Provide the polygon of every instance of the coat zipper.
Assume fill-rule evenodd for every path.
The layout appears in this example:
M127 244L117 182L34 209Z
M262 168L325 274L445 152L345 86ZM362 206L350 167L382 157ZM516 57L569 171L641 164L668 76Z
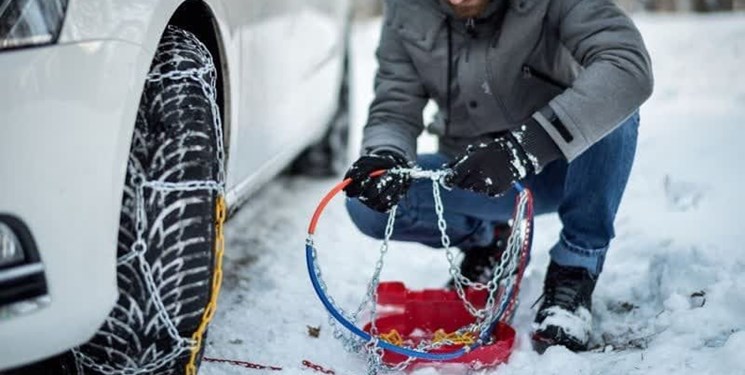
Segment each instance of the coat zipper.
M468 40L466 49L465 62L468 63L470 59L470 54L473 38L474 40L477 34L476 31L475 18L468 18L465 23L466 32L468 36Z
M445 137L449 137L452 111L452 66L453 52L452 29L451 18L448 16L446 20L447 30L447 68L446 87L447 103L445 125Z
M476 32L475 18L468 18L465 24L467 33L472 37L474 37Z
M523 65L522 70L524 78L529 78L534 77L538 79L554 86L563 90L570 88L570 85L562 82L552 77L547 74L537 70L528 65Z

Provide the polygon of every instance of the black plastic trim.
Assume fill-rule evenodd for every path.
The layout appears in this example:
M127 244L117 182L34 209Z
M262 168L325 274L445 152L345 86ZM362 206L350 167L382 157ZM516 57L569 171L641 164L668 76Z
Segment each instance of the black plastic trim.
M0 285L0 307L8 305L48 294L48 286L43 269L38 271L9 280L3 281ZM14 216L6 214L0 214L0 221L11 229L18 239L24 251L24 261L20 264L11 265L11 266L0 267L0 272L37 263L41 264L41 259L37 246L31 233L27 225L20 219Z
M550 106L546 106L541 112L541 113L547 120L559 133L565 142L569 143L573 141L574 137L558 116L556 114Z
M0 283L0 306L8 305L48 294L47 284L43 270L42 270L4 282Z

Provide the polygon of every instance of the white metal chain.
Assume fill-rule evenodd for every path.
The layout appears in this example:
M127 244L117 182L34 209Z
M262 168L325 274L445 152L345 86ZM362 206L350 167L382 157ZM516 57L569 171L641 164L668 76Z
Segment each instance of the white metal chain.
M131 251L117 259L117 265L137 261L150 297L156 308L159 320L163 323L173 343L172 350L146 365L135 365L130 362L113 365L100 363L79 349L74 349L73 353L79 373L83 366L105 375L129 375L152 374L174 361L193 348L195 342L191 338L181 337L172 318L168 314L153 276L153 272L146 258L148 247L145 232L149 226L145 206L145 188L161 194L176 192L213 191L223 197L225 193L225 156L222 123L215 90L216 78L216 70L211 60L205 60L204 67L166 73L149 73L147 80L152 81L191 79L199 84L205 97L210 101L213 121L212 126L215 135L217 175L215 180L199 180L179 182L149 181L141 174L133 174L131 179L135 189L135 223L136 239L131 246Z
M456 261L456 251L451 245L451 240L448 234L441 188L450 189L445 182L446 177L450 174L449 170L428 171L417 168L392 169L387 173L406 174L413 179L428 179L432 181L432 189L438 228L449 265L449 272L454 281L455 291L470 314L477 319L476 323L461 328L456 333L479 332L479 338L485 337L494 322L502 317L505 312L502 308L512 296L511 290L516 286L517 272L523 247L528 238L529 228L526 212L528 201L528 193L522 192L519 196L516 211L517 222L513 224L506 248L494 269L492 279L485 284L472 281L461 274L459 266ZM363 350L367 353L367 374L372 375L384 371L402 371L417 358L411 357L395 366L390 366L383 361L383 350L377 345L379 340L376 324L377 291L384 262L384 258L390 247L390 241L394 231L397 206L393 206L389 213L383 241L380 247L380 254L363 300L351 317L327 293L327 286L323 280L312 236L307 241L312 248L313 268L322 289L327 296L332 306L351 322L356 325L359 314L368 307L370 314L370 342L365 342L353 334L341 329L332 316L328 318L334 333L334 337L342 341L346 350L357 353ZM466 297L466 288L477 290L486 290L488 297L483 309L476 308ZM453 343L445 340L438 342L421 341L415 349L426 352ZM498 301L497 295L501 286L502 292Z

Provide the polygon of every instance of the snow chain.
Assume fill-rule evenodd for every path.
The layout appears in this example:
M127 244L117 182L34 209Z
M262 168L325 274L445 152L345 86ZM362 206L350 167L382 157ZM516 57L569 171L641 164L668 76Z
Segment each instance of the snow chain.
M82 374L83 366L105 375L136 375L157 373L160 368L176 360L187 352L191 352L185 370L187 375L197 375L197 359L203 346L203 337L208 325L214 316L222 280L222 267L225 242L224 237L224 224L227 214L225 196L225 159L223 135L219 108L216 101L215 85L216 81L216 70L210 59L204 67L166 73L151 72L147 77L147 81L176 80L189 79L200 84L204 95L210 100L213 117L213 128L216 144L216 157L217 175L215 180L207 180L176 182L148 181L139 173L131 175L131 182L136 191L136 214L135 227L137 238L131 247L130 252L118 258L117 264L137 262L146 282L152 300L157 308L160 319L173 343L171 352L164 352L158 359L143 366L134 366L130 363L122 364L113 364L101 363L77 348L72 350L78 372ZM148 225L145 207L145 188L161 193L193 191L206 191L215 193L215 210L214 267L211 283L210 298L202 316L199 326L190 338L181 337L173 321L166 310L156 284L152 276L151 268L145 257L148 250L145 234Z
M532 195L527 189L521 189L517 199L514 215L515 221L505 250L493 270L492 278L486 283L475 282L462 275L456 259L456 249L451 246L451 241L448 234L441 188L450 189L444 181L450 170L433 171L416 168L390 169L388 173L408 175L412 179L431 179L433 197L442 246L445 250L449 266L449 273L453 277L455 290L467 310L477 321L451 333L441 332L432 340L424 340L411 349L422 352L429 352L448 345L467 345L471 343L485 344L496 322L506 317L513 312L517 297L518 273L525 246L529 241L532 228L529 218L532 214ZM345 319L352 324L356 324L362 312L365 311L370 324L369 332L370 338L367 342L354 333L342 329L333 316L329 316L329 322L335 338L341 341L348 352L357 353L366 352L368 361L367 375L375 375L382 372L402 371L417 359L412 356L396 365L387 365L383 359L384 350L378 345L378 341L382 340L395 345L402 344L403 340L399 333L394 331L381 334L376 326L378 297L377 292L385 257L389 250L398 206L393 206L389 212L383 239L372 277L368 284L367 291L358 307L350 314L338 305L334 299L328 295L328 287L323 280L312 233L308 237L305 244L312 249L311 255L312 269L321 290L328 303ZM466 298L466 288L487 291L488 297L484 307L478 308Z

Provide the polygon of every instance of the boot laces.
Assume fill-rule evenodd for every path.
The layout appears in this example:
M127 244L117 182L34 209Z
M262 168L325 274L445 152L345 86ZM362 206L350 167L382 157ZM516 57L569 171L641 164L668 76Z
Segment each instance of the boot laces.
M543 293L535 302L532 307L535 307L540 301L544 301L543 307L557 306L569 311L575 311L589 296L584 296L593 289L594 280L583 273L563 268L557 268L549 275L545 285Z
M547 291L547 296L546 300L549 305L554 305L573 312L578 306L578 298L579 290L578 288L566 285L560 285Z

